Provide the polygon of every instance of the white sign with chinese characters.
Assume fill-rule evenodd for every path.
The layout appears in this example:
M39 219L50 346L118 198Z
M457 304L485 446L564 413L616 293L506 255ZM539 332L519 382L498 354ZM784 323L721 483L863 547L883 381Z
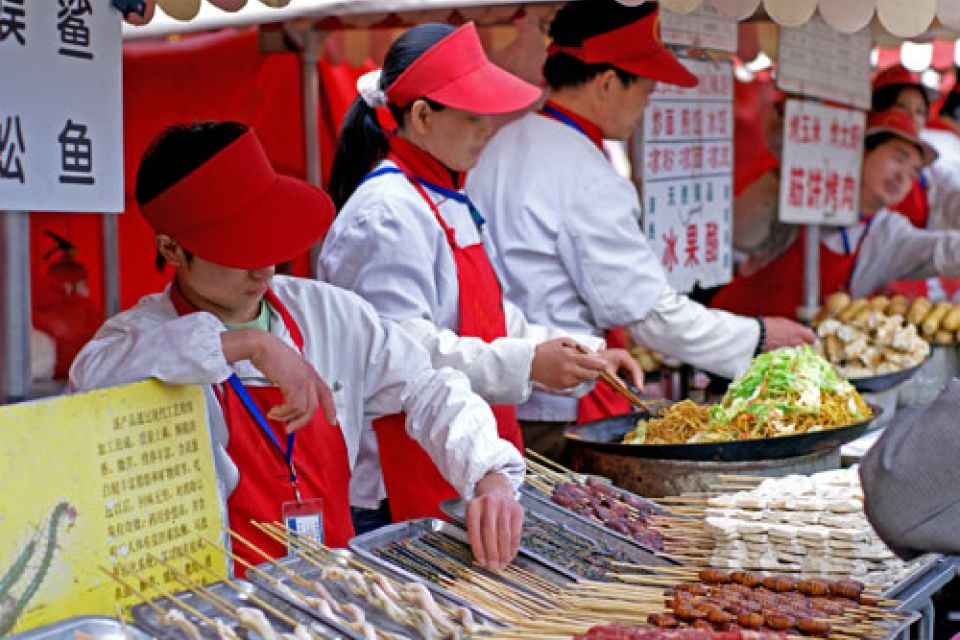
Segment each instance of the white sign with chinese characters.
M732 277L732 235L733 105L733 69L731 63L682 59L685 66L698 76L700 84L691 90L660 83L652 95L635 148L635 172L642 177L643 226L648 242L660 258L669 283L680 292L687 292L698 282L705 288L727 283Z
M871 104L870 67L869 58L872 45L872 32L868 27L855 34L840 33L830 27L819 15L815 15L803 26L795 28L780 27L777 78L777 87L786 92L829 100L868 110Z
M108 0L0 0L0 63L5 68L0 93L0 210L115 212L124 210L121 72L121 16Z
M859 197L865 114L860 111L827 106L814 102L790 99L786 102L784 139L779 202L779 218L784 223L841 226L855 223L858 217Z
M684 46L731 53L736 53L738 46L738 22L724 15L710 3L705 2L689 14L676 13L665 8L661 11L661 30L663 41L667 44Z

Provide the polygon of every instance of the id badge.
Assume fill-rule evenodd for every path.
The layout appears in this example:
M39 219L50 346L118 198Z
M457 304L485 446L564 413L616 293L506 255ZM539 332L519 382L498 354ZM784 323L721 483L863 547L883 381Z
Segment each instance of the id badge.
M297 549L296 538L302 538L306 539L305 549L310 549L310 543L319 544L324 543L323 512L323 500L318 498L302 500L302 504L295 501L284 502L282 506L282 516L289 533L289 539L287 544L289 557L296 555Z

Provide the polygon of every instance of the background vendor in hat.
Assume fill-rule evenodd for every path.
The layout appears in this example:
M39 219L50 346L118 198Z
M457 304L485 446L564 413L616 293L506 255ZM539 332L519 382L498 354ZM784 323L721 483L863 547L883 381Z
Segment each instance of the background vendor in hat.
M275 174L254 131L235 123L206 123L167 129L146 153L138 171L136 198L154 231L157 253L176 270L174 279L164 292L145 297L133 308L110 319L76 358L70 373L73 387L83 390L152 378L175 384L202 384L205 390L221 494L225 497L230 526L276 556L285 550L250 525L250 520L274 522L286 513L299 515L298 530L317 524L316 513L300 513L300 505L322 498L322 523L327 545L343 546L353 534L348 501L349 471L368 418L406 412L405 432L422 445L450 483L467 499L471 543L480 563L497 568L511 560L518 546L522 511L513 494L523 477L524 462L513 446L497 437L495 420L488 406L469 390L469 380L460 372L434 370L424 349L398 326L381 321L372 307L350 292L316 281L274 275L274 265L294 257L316 242L333 207L326 194L307 183ZM243 545L235 545L240 556L255 563L263 560Z
M820 265L820 292L824 297L835 291L847 291L854 297L865 296L895 280L942 275L955 278L960 274L960 232L918 229L902 215L891 210L909 191L921 168L933 162L936 151L918 137L914 121L900 110L890 109L868 116L860 193L860 220L852 226L821 230ZM764 231L780 239L779 247L766 243L770 255L764 268L749 275L740 274L714 297L711 304L734 312L752 314L770 313L789 314L801 305L802 289L803 237L798 227L778 223L775 207L762 212L758 209L753 212L754 235L762 236Z
M568 3L556 16L549 34L554 38L543 73L553 92L544 109L507 125L494 136L468 180L467 192L487 218L494 263L503 280L506 298L521 308L531 320L573 332L600 335L612 327L623 326L634 341L703 368L731 377L744 369L759 350L813 341L812 333L789 320L742 318L706 309L671 289L639 226L640 204L635 186L616 172L601 149L603 138L629 140L640 123L647 100L657 81L693 87L697 81L660 42L658 5L651 1L629 8L613 0ZM559 425L578 419L578 400L537 393L518 410L529 445L556 454L563 441ZM580 414L580 419L603 416L603 406L588 415Z
M488 61L472 22L457 29L439 24L418 25L399 38L388 51L383 70L361 78L358 97L344 123L331 179L331 190L341 210L323 245L317 269L320 278L358 293L384 316L400 323L430 352L434 365L464 370L476 392L494 405L501 437L522 451L522 439L513 406L527 399L534 383L553 389L564 389L595 380L601 370L628 369L634 382L641 385L642 373L625 350L580 354L577 341L592 351L603 347L603 341L588 335L573 340L564 332L529 324L516 307L504 302L499 283L484 249L484 216L461 191L466 170L471 169L494 130L493 116L524 110L540 97L541 91ZM360 450L364 472L355 478L352 494L355 507L378 510L385 493L393 521L442 514L437 504L456 494L403 429L403 415L375 420L376 437ZM385 131L378 121L375 109L387 106L398 128ZM385 487L374 481L382 466Z

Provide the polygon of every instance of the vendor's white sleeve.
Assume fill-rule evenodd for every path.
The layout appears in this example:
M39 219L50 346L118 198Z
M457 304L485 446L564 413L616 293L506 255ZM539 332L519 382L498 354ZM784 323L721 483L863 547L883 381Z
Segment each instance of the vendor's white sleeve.
M759 326L756 320L705 307L676 292L670 286L665 288L646 317L625 327L629 335L635 342L699 368L732 379L747 369L755 351L759 337Z
M594 351L604 349L604 340L591 336L570 336L566 332L528 323L516 306L505 301L504 306L508 336L488 343L476 337L462 337L451 331L438 329L431 321L420 318L412 318L400 323L430 354L434 367L450 367L466 374L474 391L492 405L520 405L528 399L533 387L530 377L536 346L549 340L569 336ZM592 383L557 392L580 397L593 387Z
M523 481L525 465L518 451L508 442L499 438L495 419L488 405L470 390L469 380L464 374L449 368L435 369L431 366L429 355L410 334L392 322L377 318L372 308L365 305L366 310L361 320L369 337L365 353L353 354L365 362L365 410L370 418L405 412L407 433L424 448L443 476L466 499L473 497L475 484L489 472L498 472L507 476L516 490Z
M960 231L917 229L901 214L884 211L878 214L863 243L851 280L850 291L855 298L868 295L889 282L904 279L920 279L937 276L953 278L960 277Z
M206 384L223 382L231 375L232 370L223 353L221 334L225 329L220 320L210 313L198 312L159 321L155 318L144 317L142 322L130 322L130 314L122 314L106 322L89 343L83 347L71 366L70 375L71 386L79 391L128 383L151 378L174 384Z

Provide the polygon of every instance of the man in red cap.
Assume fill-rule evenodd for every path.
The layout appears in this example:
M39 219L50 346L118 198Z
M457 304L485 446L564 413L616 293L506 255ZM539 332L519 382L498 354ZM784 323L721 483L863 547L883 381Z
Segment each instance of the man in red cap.
M672 290L639 225L640 205L635 185L616 173L603 151L603 138L628 140L638 128L649 96L658 81L691 88L698 81L661 43L658 4L652 1L631 8L612 0L569 3L559 12L550 29L553 40L543 72L553 94L543 110L505 126L489 144L468 180L468 193L487 218L494 263L502 279L505 297L519 307L532 321L574 333L598 335L622 325L634 341L729 378L746 369L753 355L765 349L814 341L812 332L786 319L754 319L708 310ZM556 454L562 424L618 410L598 402L587 415L575 399L535 393L530 401L518 409L528 444Z
M146 297L137 306L110 319L76 358L71 370L71 385L84 390L152 378L171 384L204 384L221 494L225 496L230 527L277 557L285 550L250 523L283 519L298 530L318 531L330 546L343 546L353 534L348 499L350 472L367 418L406 412L406 433L424 448L445 478L467 499L471 544L480 563L497 569L511 560L518 546L523 512L513 494L523 478L524 464L517 450L497 437L496 422L488 406L471 392L465 375L432 369L428 353L396 325L381 321L373 308L352 293L315 281L274 275L274 265L289 260L316 242L333 213L332 203L323 190L275 173L254 131L236 123L204 123L167 129L143 157L137 177L137 201L154 231L159 260L175 267L174 279L164 292ZM263 561L251 549L239 544L236 552L250 563Z

